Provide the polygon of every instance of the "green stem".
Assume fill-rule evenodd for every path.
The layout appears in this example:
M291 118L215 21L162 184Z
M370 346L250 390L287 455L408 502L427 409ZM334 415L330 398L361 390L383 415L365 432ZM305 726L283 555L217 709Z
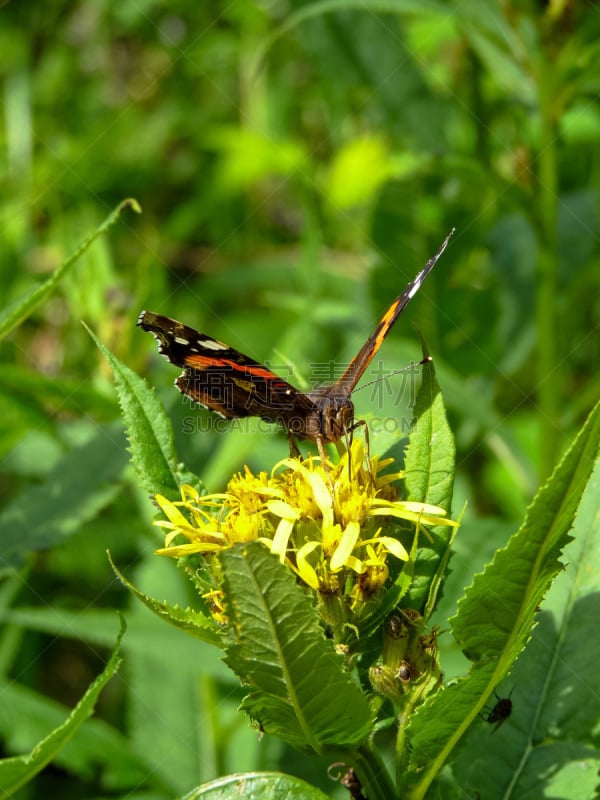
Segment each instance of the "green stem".
M353 765L361 784L361 791L371 800L392 800L397 797L396 789L384 764L380 757L370 744L365 744L360 747L349 761Z
M560 373L558 367L560 363L556 306L557 278L557 223L558 191L557 136L557 111L555 93L556 89L553 65L546 57L541 43L538 64L538 91L541 129L537 176L537 209L540 234L536 289L537 387L541 421L540 440L540 470L542 478L549 474L556 460L559 442L558 412L560 405Z
M399 719L398 731L396 738L395 757L396 777L397 785L402 788L403 782L403 776L407 774L409 757L408 742L406 734L407 725L415 706L417 702L416 696L412 702L407 702L403 709Z

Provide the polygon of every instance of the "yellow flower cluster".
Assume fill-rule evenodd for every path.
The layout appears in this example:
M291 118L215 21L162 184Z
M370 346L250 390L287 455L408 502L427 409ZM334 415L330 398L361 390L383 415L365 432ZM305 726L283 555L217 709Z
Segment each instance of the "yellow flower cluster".
M182 500L175 503L158 494L155 499L167 518L154 523L166 530L165 546L155 552L161 555L179 557L194 554L210 555L240 542L259 541L293 570L302 581L314 590L326 594L338 591L343 570L353 573L364 597L371 595L384 585L389 573L386 560L390 556L407 562L409 554L397 537L383 534L380 522L392 516L415 524L417 531L427 525L457 525L446 517L443 509L428 504L398 500L394 483L401 473L380 474L392 461L372 458L366 467L363 443L357 438L337 464L323 463L317 458L286 458L274 467L270 475L264 472L255 475L248 469L232 478L225 493L202 496L189 485L181 486Z

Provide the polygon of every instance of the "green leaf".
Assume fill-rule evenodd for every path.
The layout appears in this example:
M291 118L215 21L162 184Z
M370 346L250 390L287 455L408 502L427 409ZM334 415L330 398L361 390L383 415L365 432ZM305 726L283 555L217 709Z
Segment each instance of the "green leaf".
M114 397L107 397L87 383L82 383L80 379L70 379L62 375L45 375L32 369L13 364L4 363L2 367L2 391L22 404L31 403L38 414L48 417L48 409L62 413L68 412L81 413L82 409L89 413L104 415L104 418L114 418L117 407Z
M487 69L495 82L499 84L505 93L518 97L521 102L533 102L535 87L532 75L527 70L531 68L537 54L526 46L522 37L517 34L517 26L512 26L500 5L495 3L480 3L474 0L457 4L457 19L466 39ZM531 49L532 44L530 39L528 43Z
M277 40L305 21L309 19L338 11L345 11L349 10L364 11L370 14L381 14L385 13L423 16L427 14L446 17L455 15L454 10L443 3L432 0L319 0L319 2L309 3L291 13L281 25L265 42L257 54L257 66L261 63L269 50Z
M141 214L140 206L135 199L130 198L121 202L98 228L94 233L84 240L73 254L55 270L53 274L41 285L33 287L9 306L0 312L0 340L27 318L51 293L62 278L97 238L111 227L117 220L125 208L130 208Z
M326 800L327 796L315 787L298 778L275 772L252 772L227 776L198 787L185 795L181 800L239 800L239 798L261 798L261 800Z
M189 608L183 609L177 606L172 606L164 602L160 602L150 597L127 580L115 565L109 552L108 556L112 568L120 582L140 600L144 605L161 619L191 635L209 644L219 647L223 647L223 639L212 620L200 612Z
M460 785L476 785L483 796L508 796L509 787L513 797L539 796L569 798L587 798L593 796L600 764L600 755L593 741L593 731L600 717L600 697L597 691L597 668L600 658L600 640L597 635L597 577L600 572L600 460L598 460L580 503L572 532L574 538L567 546L564 554L569 566L557 578L546 597L531 640L517 661L507 688L497 693L505 695L512 690L513 716L494 735L494 751L502 755L496 758L491 755L487 736L481 736L481 726L477 722L470 732L454 766L454 773ZM577 771L577 777L569 787L566 776ZM558 791L556 784L562 781L564 785Z
M552 580L564 566L559 559L561 551L570 538L569 534L577 508L596 460L600 441L600 403L590 416L571 447L547 483L540 489L528 511L524 523L505 548L498 551L493 561L482 574L476 576L459 605L456 617L451 620L456 638L469 657L475 661L506 652L511 663L518 655L527 641L536 611Z
M217 651L211 646L182 633L159 619L135 599L128 617L132 634L138 631L138 641L131 646L129 634L126 644L128 674L131 689L127 703L130 738L138 752L154 754L155 771L165 784L175 787L168 797L181 795L200 782L212 779L219 769L226 769L225 765L242 763L249 768L251 763L247 748L256 742L256 733L249 730L243 715L234 712L240 696L235 690L235 679L217 657ZM147 594L181 598L187 595L187 582L172 560L149 555L136 568L135 581ZM235 754L228 752L230 745ZM229 745L231 737L236 743Z
M74 448L47 474L44 484L27 489L15 498L0 515L0 547L4 564L18 565L29 552L50 548L76 532L83 524L97 515L114 497L120 486L119 479L126 464L123 433L115 424L98 428L96 435L82 445Z
M143 785L150 779L158 783L151 754L147 752L139 753L125 735L101 719L90 719L78 730L77 734L53 758L54 765L88 781L97 780L99 776L103 786L122 790ZM0 683L2 702L0 713L0 735L9 752L21 752L30 748L49 731L60 726L70 711L65 706L14 681ZM114 641L114 611L111 615L112 630L111 645Z
M475 663L468 677L431 696L412 718L409 728L412 751L412 768L421 772L410 777L416 782L411 798L422 798L436 775L490 696L495 686L504 678L529 638L537 608L554 578L564 566L559 558L563 547L568 543L575 515L597 460L600 443L600 404L598 404L549 480L538 492L520 529L481 574L477 575L460 603L456 617L452 620L455 637L463 650Z
M415 402L412 428L405 458L405 482L407 490L407 499L430 503L442 507L450 514L451 509L455 464L455 446L451 431L448 425L440 388L436 379L433 361L429 361L422 365L422 380ZM428 354L424 345L422 357L426 358Z
M123 619L114 650L103 672L91 685L65 722L34 747L30 753L26 755L0 760L0 797L12 797L18 789L29 781L45 767L74 735L86 719L91 716L101 690L116 672L120 665L119 648L125 629L125 624Z
M236 638L227 648L227 663L254 691L244 700L243 708L259 721L265 731L276 734L294 746L309 747L320 754L329 745L343 748L357 745L369 735L371 728L369 709L365 695L343 667L343 660L335 654L332 643L326 639L311 601L296 583L292 573L258 543L229 549L221 554L227 610Z
M172 500L180 499L179 483L180 479L171 423L153 389L147 383L109 351L90 329L84 326L111 366L119 400L125 421L130 445L131 460L141 480L142 485L150 494L161 494Z
M455 444L447 419L440 388L436 379L433 361L429 361L422 366L422 381L415 403L412 429L405 455L405 483L408 499L432 504L441 507L450 515L455 471ZM410 592L411 606L421 611L427 620L434 608L440 582L447 569L451 544L457 528L440 526L432 531L433 543L427 543L425 536L421 537L414 579ZM428 355L423 341L423 358Z
M249 730L243 716L238 714L235 722L235 702L230 699L235 679L217 658L214 648L165 624L132 597L132 608L127 612L128 630L123 645L127 667L127 738L133 750L143 755L151 765L147 771L148 780L169 787L164 796L172 797L183 793L199 780L208 780L214 776L214 762L205 763L206 753L211 753L211 742L221 724L229 733L236 727L234 748L242 748L244 764L249 764L245 749L256 742L256 733ZM53 639L58 636L79 640L93 647L111 645L114 641L114 611L82 610L67 611L56 608L36 608L9 609L1 615L0 621L49 634ZM156 595L161 591L170 597L174 591L183 590L181 573L169 560L150 555L136 570L136 581L148 594ZM217 689L213 707L205 700L200 684L217 680L224 693ZM239 763L240 752L223 755L227 764ZM189 733L196 730L200 719L203 725L201 738ZM168 752L168 758L155 757ZM222 712L228 719L219 721ZM221 747L229 748L228 739ZM4 708L0 704L0 720ZM239 702L239 690L234 699Z

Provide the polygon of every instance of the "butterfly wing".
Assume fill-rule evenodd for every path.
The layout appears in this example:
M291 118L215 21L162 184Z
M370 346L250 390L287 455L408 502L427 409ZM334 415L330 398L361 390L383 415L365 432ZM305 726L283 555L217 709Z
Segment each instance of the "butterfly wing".
M402 312L414 296L445 250L455 229L452 229L434 256L428 260L424 267L406 288L403 293L396 298L380 320L377 327L333 387L346 395L350 395L366 369L378 351L388 333Z
M169 361L184 370L175 382L181 392L205 407L229 419L256 416L271 422L284 422L295 414L301 415L311 412L314 405L308 397L263 365L227 345L177 321L153 312L142 311L137 323L142 329L153 334L158 342L159 350Z
M453 233L453 229L435 254L385 313L376 329L336 383L316 390L307 396L265 366L223 343L170 318L144 310L138 320L138 325L156 337L160 351L169 361L184 370L175 382L181 392L195 401L227 418L256 416L271 422L282 424L291 436L323 442L336 441L352 426L353 408L350 395L400 314L416 293L444 251Z

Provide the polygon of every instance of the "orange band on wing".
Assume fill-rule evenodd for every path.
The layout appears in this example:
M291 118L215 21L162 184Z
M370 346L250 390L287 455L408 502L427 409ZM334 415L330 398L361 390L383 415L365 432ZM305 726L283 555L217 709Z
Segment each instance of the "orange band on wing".
M400 299L397 299L389 308L379 322L378 328L374 336L374 355L385 338L387 334L397 318L397 310L400 303Z
M251 366L240 364L230 360L216 357L205 356L198 354L193 354L185 358L185 364L190 367L201 369L209 367L229 367L237 372L241 372L245 375L251 375L268 380L276 379L281 382L274 373L267 369L259 366Z

